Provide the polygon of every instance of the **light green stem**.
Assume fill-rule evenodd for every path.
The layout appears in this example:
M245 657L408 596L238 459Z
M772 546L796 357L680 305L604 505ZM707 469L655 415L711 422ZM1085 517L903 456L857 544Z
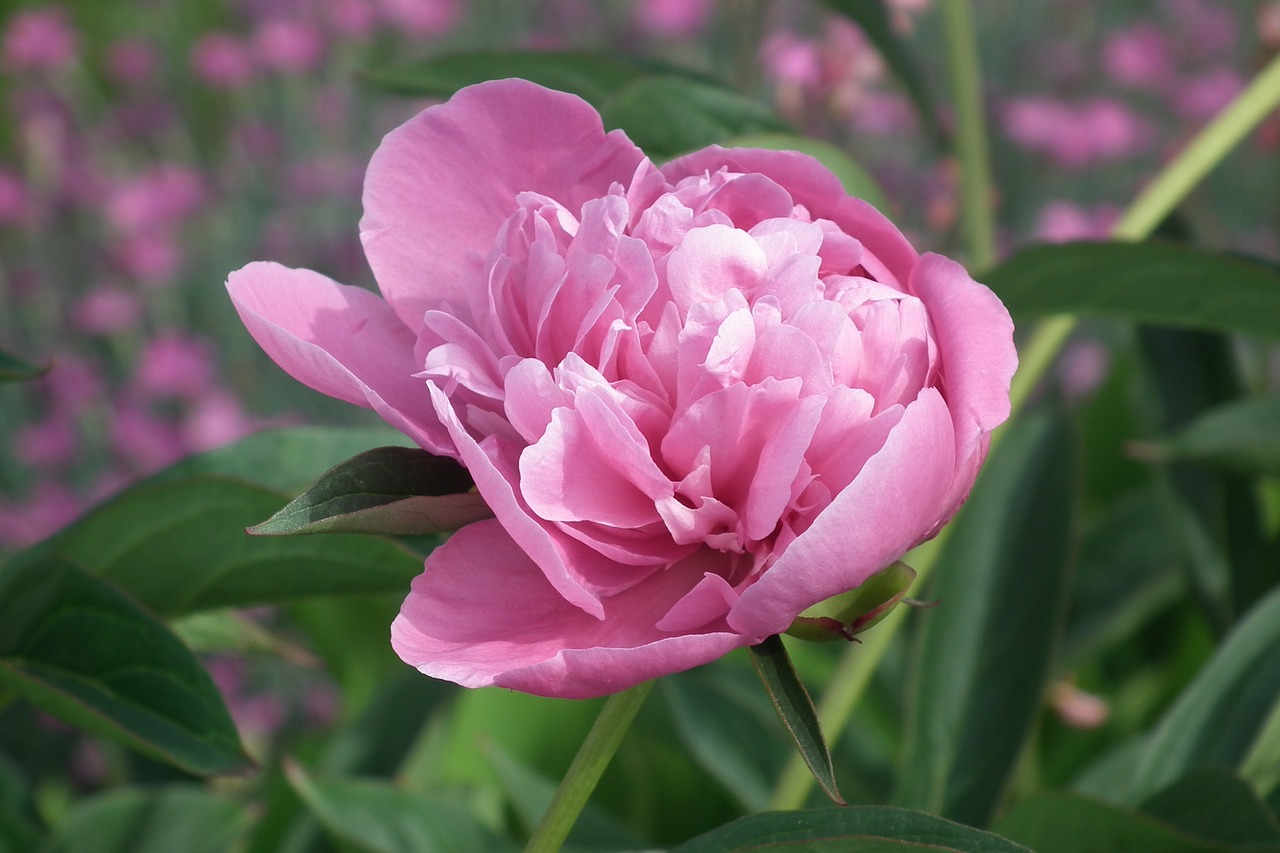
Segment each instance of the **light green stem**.
M609 697L561 782L548 808L535 828L525 848L525 853L554 853L560 849L654 684L650 681Z
M1270 62L1235 100L1193 138L1174 160L1167 164L1131 204L1112 231L1113 238L1125 240L1144 240L1216 165L1280 103L1280 56ZM899 608L868 634L865 644L850 646L818 704L819 717L830 744L837 742L868 684L872 674L904 619L904 608ZM1032 390L1047 371L1076 326L1076 317L1060 316L1041 321L1021 347L1019 368L1011 389L1012 418L1024 408ZM802 809L815 782L799 756L791 756L769 802L772 809ZM942 548L936 547L911 561L918 574L918 583L929 575ZM998 430L992 437L991 452L995 450L1004 430ZM933 543L940 544L949 527Z
M940 6L945 32L948 68L952 89L952 101L956 119L956 138L960 167L961 221L970 267L976 270L986 270L995 262L996 253L992 207L992 192L985 117L982 95L980 63L969 0L943 0Z

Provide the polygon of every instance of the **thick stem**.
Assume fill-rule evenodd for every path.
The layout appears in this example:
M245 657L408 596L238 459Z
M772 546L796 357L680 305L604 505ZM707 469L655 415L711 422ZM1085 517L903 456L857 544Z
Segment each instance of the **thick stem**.
M560 849L654 684L650 681L609 697L561 782L548 808L535 828L525 848L525 853L554 853Z

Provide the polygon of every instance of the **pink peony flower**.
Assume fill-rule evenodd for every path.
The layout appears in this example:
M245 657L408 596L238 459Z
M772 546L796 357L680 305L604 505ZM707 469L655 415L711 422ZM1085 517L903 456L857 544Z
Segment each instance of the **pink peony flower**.
M786 629L803 609L852 588L936 532L965 499L987 450L989 432L1009 415L1008 384L1016 364L1010 317L995 296L944 256L920 254L869 204L845 195L837 178L801 153L710 147L657 168L619 131L604 133L599 116L580 99L515 79L470 86L387 135L367 170L361 233L382 297L309 271L256 262L231 275L227 288L246 327L279 365L316 390L373 409L427 450L461 460L496 517L463 527L430 555L391 629L397 654L426 674L473 687L496 685L549 696L594 697L702 663Z

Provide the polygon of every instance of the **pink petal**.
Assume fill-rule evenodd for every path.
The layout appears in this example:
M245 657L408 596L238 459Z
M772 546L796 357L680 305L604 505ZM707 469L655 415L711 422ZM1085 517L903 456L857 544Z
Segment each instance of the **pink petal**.
M425 674L473 687L495 685L546 696L587 698L616 692L663 674L679 671L716 659L732 649L761 639L728 631L721 618L695 628L706 633L675 634L657 629L656 624L705 576L692 565L675 567L637 588L609 599L606 617L598 620L562 599L531 560L496 521L486 521L464 527L431 554L391 627L392 645L399 656Z
M416 330L424 311L448 300L460 309L469 304L463 274L468 254L487 255L504 220L516 209L516 195L528 191L550 196L577 215L586 201L607 194L613 182L627 186L646 158L621 132L604 133L597 111L576 96L549 90L520 79L490 81L463 89L442 105L431 107L387 135L373 157L366 176L361 229L365 250L382 292L405 323Z
M668 285L677 304L683 307L704 303L717 303L729 289L735 289L747 297L751 296L767 270L767 262L764 252L752 237L744 231L722 225L711 225L690 231L679 246L670 254L667 267Z
M869 203L848 196L837 178L814 158L797 152L742 148L728 149L711 146L667 163L661 170L670 182L675 183L688 176L715 172L724 166L733 172L763 174L788 190L796 204L804 206L815 220L821 218L833 220L845 233L855 238L886 267L888 273L899 282L905 283L917 257L916 253L898 229ZM864 265L880 280L872 260L863 258Z
M955 435L945 401L935 389L926 389L906 410L881 450L868 460L857 478L834 499L813 523L754 584L746 589L728 617L729 625L745 634L768 635L785 630L796 614L818 602L860 585L866 578L904 554L934 528L953 479Z
M230 275L226 286L243 323L262 348L290 375L314 389L347 402L369 407L428 451L455 456L448 434L437 418L424 382L412 376L421 368L413 362L414 334L403 325L385 301L365 289L340 284L309 270L288 268L275 263L255 262Z

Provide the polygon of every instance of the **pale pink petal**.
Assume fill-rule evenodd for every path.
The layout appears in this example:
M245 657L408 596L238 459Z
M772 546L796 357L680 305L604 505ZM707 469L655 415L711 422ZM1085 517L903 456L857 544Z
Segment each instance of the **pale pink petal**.
M607 619L599 620L568 603L546 580L541 571L496 521L474 523L462 529L429 556L424 572L417 577L391 629L393 647L401 658L426 674L471 687L495 685L547 696L586 698L613 693L657 676L699 665L759 639L729 631L719 617L689 629L705 631L674 636L656 625L704 574L691 565L684 571L664 572L642 586L608 599Z
M927 389L908 408L882 448L866 462L859 476L833 500L814 522L753 585L746 589L728 617L730 626L747 634L766 635L784 631L798 613L818 602L859 586L865 579L904 554L929 532L951 487L954 464L954 432L944 400L934 389Z
M288 268L274 263L258 262L229 275L227 289L244 324L256 341L286 372L313 389L345 401L370 408L425 449L441 454L454 455L453 444L436 416L424 382L412 376L421 368L413 362L414 337L379 296L357 287L343 285L309 270Z
M511 78L464 88L444 104L432 107L388 134L372 158L366 177L361 231L365 250L382 292L405 323L416 330L424 311L445 301L467 306L463 272L468 254L487 255L502 223L516 209L518 193L533 192L549 196L577 215L585 202L607 194L613 182L628 185L645 157L619 130L606 135L597 112L581 98Z
M898 282L905 283L918 255L897 228L868 202L848 197L838 179L815 159L800 152L742 148L726 149L717 146L711 146L669 162L661 170L673 184L685 177L727 167L732 172L761 173L786 188L796 203L805 207L813 219L830 219L845 232L856 237L870 253L881 262ZM875 274L871 261L863 259L869 271Z
M682 307L720 301L728 290L735 289L750 298L768 269L764 252L751 236L741 230L722 225L711 225L690 231L679 246L670 254L667 267L668 284L675 301Z

